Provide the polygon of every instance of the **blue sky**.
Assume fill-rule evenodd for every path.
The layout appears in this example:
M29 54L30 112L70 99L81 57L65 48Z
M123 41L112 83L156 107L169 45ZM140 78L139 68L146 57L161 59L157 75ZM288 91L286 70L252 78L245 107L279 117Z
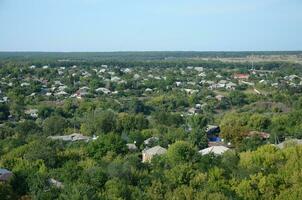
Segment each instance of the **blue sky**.
M253 50L302 50L302 0L0 0L0 51L143 51L181 50L186 51L230 51Z

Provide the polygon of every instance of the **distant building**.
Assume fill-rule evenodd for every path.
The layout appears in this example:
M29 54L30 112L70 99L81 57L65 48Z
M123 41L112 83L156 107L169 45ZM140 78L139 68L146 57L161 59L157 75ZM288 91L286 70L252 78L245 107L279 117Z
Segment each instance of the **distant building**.
M6 169L2 168L0 168L0 182L5 182L9 180L13 175L13 173Z
M208 125L206 129L207 136L209 141L214 142L220 142L221 140L221 138L219 136L220 131L220 127L215 125Z
M130 143L126 144L126 145L129 151L136 151L138 149L135 143Z
M250 131L247 136L248 137L259 137L264 140L266 140L270 138L270 134L265 132L254 131Z
M147 145L148 146L153 144L159 141L159 138L155 136L149 138L145 140L144 141L144 145Z
M29 115L33 118L37 118L38 116L38 109L28 109L30 110L26 110L25 113L25 114Z
M48 183L57 188L63 188L64 187L63 183L55 179L51 178L48 180L50 182Z
M234 90L236 88L237 84L230 82L226 84L226 89L230 90Z
M168 150L160 146L156 146L149 149L146 149L142 151L142 162L151 162L151 161L154 156L161 155L165 154L167 151Z
M247 74L236 73L235 75L234 73L234 79L249 79L249 75Z
M77 133L74 133L70 135L56 136L49 136L49 138L55 140L70 141L74 142L75 141L89 141L91 138L87 136L85 136L81 134Z
M296 145L302 145L302 140L300 139L288 139L290 140L285 140L285 141L276 145L275 146L281 149L282 149L289 146Z
M94 91L99 92L101 92L105 94L110 94L111 92L109 89L102 87L98 88Z
M223 101L221 100L225 98L225 96L221 95L216 95L215 98L219 101Z
M229 150L229 148L224 146L211 146L213 147L209 147L201 150L198 152L202 154L202 155L206 155L212 153L214 153L216 155L221 155L227 151Z

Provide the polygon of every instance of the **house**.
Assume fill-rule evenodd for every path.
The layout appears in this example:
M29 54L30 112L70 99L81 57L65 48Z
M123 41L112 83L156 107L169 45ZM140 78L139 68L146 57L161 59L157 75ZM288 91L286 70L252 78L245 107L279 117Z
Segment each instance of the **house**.
M133 79L139 79L140 77L140 75L138 74L134 74Z
M150 88L146 88L145 91L146 92L152 92L154 91Z
M198 90L188 89L184 89L185 92L189 95L191 95L198 92Z
M247 135L247 137L256 137L254 136L259 137L264 140L265 140L269 139L270 135L269 133L256 131L250 131Z
M220 131L220 127L215 125L207 125L206 131L208 134L215 133L219 133Z
M63 91L68 88L66 85L60 85L58 88L59 91Z
M50 185L51 185L57 188L63 188L64 187L63 183L55 179L51 178L48 180L48 181Z
M25 113L25 114L29 115L33 118L37 118L38 116L38 109L28 109L30 110L26 110Z
M56 93L53 95L58 96L64 96L69 94L64 91L61 91Z
M234 73L234 79L249 79L249 75L247 74L236 73L235 75Z
M131 69L127 68L126 68L122 71L125 73L131 73L133 71Z
M188 109L188 113L191 115L193 115L197 113L200 113L201 109L199 108L195 108L193 107ZM200 105L200 107L201 107L201 106Z
M101 69L100 68L99 73L105 73L106 71L106 69Z
M81 134L77 133L74 133L70 135L58 136L49 136L48 138L52 139L53 140L71 141L73 142L76 141L89 141L91 138L87 136L85 136Z
M229 148L232 147L231 143L225 143L222 138L222 141L214 142L209 141L208 143L208 147L219 146L224 146Z
M229 148L224 146L211 146L213 147L209 147L201 150L198 152L202 154L202 155L206 155L212 153L214 153L216 155L221 155L227 151L229 150Z
M202 72L204 70L203 67L194 67L195 70L199 72Z
M59 81L54 81L54 83L56 86L60 86L65 85L63 84Z
M84 97L82 96L87 96L89 93L90 88L86 86L80 88L79 89L76 93L77 93L77 96Z
M181 86L182 83L178 81L175 82L175 83L177 87Z
M269 83L265 80L263 79L258 82L261 84L265 84Z
M24 83L21 83L21 87L28 86L30 86L30 84L26 82L22 82Z
M215 125L208 125L206 129L207 136L209 141L217 142L221 141L221 138L219 136L220 131L220 127Z
M237 84L230 82L226 84L226 89L230 90L234 90L236 88Z
M203 72L202 72L197 75L200 77L206 77L206 74Z
M241 80L242 81L238 81L240 82L238 83L242 85L243 84L251 86L252 86L256 85L254 83Z
M219 101L222 101L225 97L226 96L220 95L216 95L215 98L216 99Z
M165 154L167 151L168 150L160 146L156 146L154 147L153 147L149 149L144 149L142 152L142 162L151 162L151 161L154 156L161 155Z
M202 105L200 104L195 104L195 108L197 109L201 109L202 107Z
M9 180L13 175L13 173L6 169L2 168L0 168L0 182L5 182Z
M254 87L254 92L259 95L261 95L261 92L255 88Z
M278 148L282 149L289 146L296 145L302 145L302 140L300 139L289 139L291 140L286 140L283 142L276 145L274 145Z
M159 141L159 138L155 136L149 138L145 140L144 139L144 144L148 146L153 144L154 143Z
M37 96L36 95L36 93L32 93L28 96L31 97Z
M191 85L195 86L197 84L194 82L190 81L186 83L188 84L186 85Z
M105 94L110 94L111 92L109 89L102 87L98 88L94 91L99 92L101 92Z
M4 103L8 102L8 97L2 97L4 98L0 99L0 103Z
M136 151L138 149L135 143L130 143L126 144L126 145L129 151Z
M284 79L286 80L293 81L295 79L301 79L299 76L295 75L288 75L290 76L285 76Z
M111 77L111 81L113 82L117 82L121 80L121 78L116 76L112 76L114 77Z

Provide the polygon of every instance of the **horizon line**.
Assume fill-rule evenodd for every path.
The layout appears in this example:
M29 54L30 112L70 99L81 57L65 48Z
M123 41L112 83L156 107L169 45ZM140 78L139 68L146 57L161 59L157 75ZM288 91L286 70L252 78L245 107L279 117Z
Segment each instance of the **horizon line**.
M190 52L202 53L205 52L250 52L302 52L302 50L136 50L132 51L132 50L127 51L121 50L123 51L30 51L32 50L26 51L20 50L4 51L0 50L0 53L142 53L147 52L145 53L167 52L172 52L170 53L177 52L185 52L183 53Z

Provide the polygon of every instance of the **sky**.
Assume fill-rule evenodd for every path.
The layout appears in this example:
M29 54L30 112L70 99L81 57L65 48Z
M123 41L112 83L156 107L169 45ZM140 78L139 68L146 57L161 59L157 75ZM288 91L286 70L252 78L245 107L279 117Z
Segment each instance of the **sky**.
M302 0L0 0L0 51L54 51L58 52L91 51L95 52L112 51L259 51L302 50Z

